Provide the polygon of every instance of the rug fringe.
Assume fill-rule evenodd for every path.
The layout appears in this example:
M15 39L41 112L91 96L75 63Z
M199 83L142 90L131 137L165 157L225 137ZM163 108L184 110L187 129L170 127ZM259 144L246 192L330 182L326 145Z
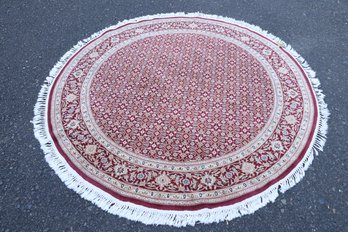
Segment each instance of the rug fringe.
M165 225L169 225L179 227L189 225L194 225L198 222L205 223L219 222L225 220L230 220L237 217L255 212L258 209L264 206L269 202L273 202L278 197L279 192L283 193L301 180L304 176L306 171L313 160L314 154L318 156L318 151L322 151L326 140L326 136L328 129L327 123L330 115L327 105L324 101L325 96L320 89L320 82L315 76L315 72L311 69L307 63L290 45L286 45L282 40L256 26L229 18L218 16L199 13L170 13L141 17L130 20L126 20L94 34L90 37L80 42L76 45L61 58L50 72L39 93L38 99L34 109L34 116L33 121L35 137L39 140L41 147L45 154L45 158L51 167L65 184L83 197L110 213L132 220L142 222L146 224ZM243 26L261 34L277 42L297 60L306 73L315 91L320 115L316 134L311 146L304 158L291 173L277 183L261 193L236 204L212 209L203 209L195 211L167 211L149 208L131 203L121 201L102 191L82 178L69 166L65 160L56 149L47 129L47 108L48 94L55 78L70 58L84 46L92 40L107 30L121 26L129 23L156 18L173 17L173 16L200 17L222 20Z

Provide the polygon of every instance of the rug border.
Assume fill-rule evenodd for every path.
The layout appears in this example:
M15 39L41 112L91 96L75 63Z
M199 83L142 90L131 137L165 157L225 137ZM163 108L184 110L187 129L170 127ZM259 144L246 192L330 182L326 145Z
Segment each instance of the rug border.
M283 193L297 183L304 177L304 173L312 162L314 155L318 155L318 151L322 151L326 140L326 136L328 128L327 122L330 114L328 110L327 105L324 101L324 95L320 89L320 82L315 76L315 72L311 69L307 63L297 52L292 49L290 45L286 45L282 40L256 26L237 20L230 18L196 12L197 13L169 13L152 15L126 20L98 32L86 39L81 41L65 54L54 67L49 74L39 93L38 99L34 109L34 118L33 120L35 137L39 140L41 147L45 154L45 158L51 167L65 184L83 197L109 212L131 220L139 221L148 224L180 226L193 225L197 222L206 223L218 222L224 220L230 220L237 217L255 212L258 209L264 206L269 202L273 202L281 192ZM47 113L48 94L55 78L68 61L72 57L84 46L107 31L131 23L159 18L174 17L200 17L237 24L260 34L272 40L289 53L291 57L294 57L307 76L314 92L316 100L318 112L318 118L316 128L312 140L306 153L302 159L288 175L260 193L232 205L214 208L189 211L165 210L150 208L129 202L125 202L117 199L81 177L67 162L60 154L56 148L48 130L47 121L46 117Z

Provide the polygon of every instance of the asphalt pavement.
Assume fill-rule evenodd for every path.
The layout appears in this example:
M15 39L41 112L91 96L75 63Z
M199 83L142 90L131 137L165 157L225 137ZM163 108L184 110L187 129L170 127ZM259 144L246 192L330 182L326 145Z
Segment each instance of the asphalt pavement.
M0 231L193 231L206 232L210 231L259 232L279 231L283 232L294 231L343 232L348 231L348 130L347 126L348 114L348 0L316 0L296 1L280 0L276 1L266 0L235 1L229 0L170 1L162 0L151 1L145 0L115 0L37 1L0 0L0 155ZM226 222L207 224L198 224L194 227L176 228L165 226L147 226L138 222L133 222L105 212L66 187L44 160L44 155L33 133L33 126L30 122L33 117L33 110L39 90L50 70L63 54L79 41L104 28L123 20L151 14L177 12L198 12L226 16L257 25L284 40L306 59L321 81L331 115L327 144L324 151L316 157L303 180L271 203L252 214Z

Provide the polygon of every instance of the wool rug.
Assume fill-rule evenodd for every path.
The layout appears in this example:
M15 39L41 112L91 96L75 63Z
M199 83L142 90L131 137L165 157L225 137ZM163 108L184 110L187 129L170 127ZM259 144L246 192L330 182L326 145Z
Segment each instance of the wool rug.
M148 224L164 224L176 226L193 225L197 222L208 223L229 220L239 216L252 213L277 197L279 193L287 190L301 179L316 153L323 148L326 138L328 111L315 74L300 55L281 40L255 26L228 18L197 13L176 13L142 17L120 23L105 29L80 42L62 57L51 71L40 91L38 101L35 107L34 131L46 155L46 160L67 186L108 212Z

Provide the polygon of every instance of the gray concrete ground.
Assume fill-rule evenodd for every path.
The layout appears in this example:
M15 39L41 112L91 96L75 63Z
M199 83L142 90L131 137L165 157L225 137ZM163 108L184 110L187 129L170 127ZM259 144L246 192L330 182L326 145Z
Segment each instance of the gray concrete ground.
M339 232L348 231L348 205L347 166L348 130L347 126L348 104L347 74L348 60L348 0L333 0L281 1L261 0L239 1L225 0L174 1L156 0L110 1L104 0L92 1L38 1L1 0L0 5L0 104L1 108L0 115L0 166L0 231L171 231L300 231L322 231ZM107 213L83 199L63 184L46 163L38 142L34 137L30 121L33 116L33 109L40 87L49 71L58 59L78 41L120 20L151 14L182 11L189 12L201 12L226 16L245 21L262 27L289 43L308 61L319 77L332 115L329 124L329 133L325 151L317 157L301 182L276 200L252 215L244 216L227 223L223 222L207 225L199 224L194 227L178 228L163 226L146 226L141 223L132 222Z

